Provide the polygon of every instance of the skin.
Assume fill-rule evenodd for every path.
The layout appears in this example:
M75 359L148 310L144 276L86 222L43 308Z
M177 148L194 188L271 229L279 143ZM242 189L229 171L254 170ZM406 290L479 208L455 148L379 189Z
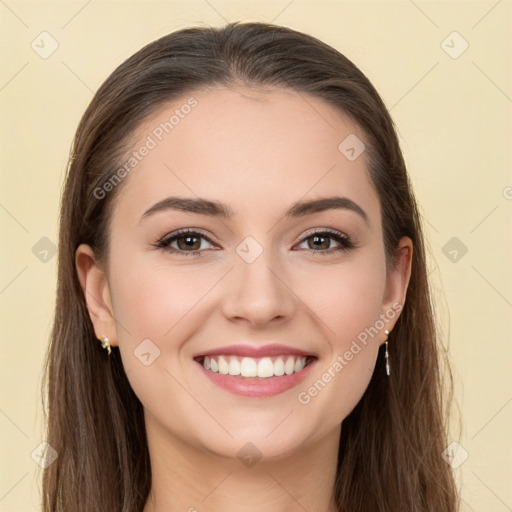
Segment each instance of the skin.
M102 266L89 246L81 244L76 253L76 267L97 337L106 336L119 348L128 379L144 407L152 471L152 490L143 512L202 511L335 511L332 496L342 422L361 399L374 371L379 346L386 340L384 329L392 330L400 314L394 314L345 367L307 404L298 403L297 394L309 388L351 345L354 339L396 304L403 306L411 272L412 241L407 237L399 241L397 267L386 276L379 200L369 178L365 153L351 162L337 148L350 133L365 141L364 133L349 118L321 100L288 90L220 86L200 91L160 108L134 134L133 149L139 148L154 129L192 96L199 104L142 160L122 184L111 221L109 264ZM192 356L212 348L245 342L255 345L280 343L316 354L319 358L309 378L297 387L271 398L247 398L236 396L208 382ZM223 201L236 213L230 220L167 209L139 221L146 210L169 195ZM354 211L338 208L289 220L282 215L295 201L336 195L349 197L367 213L369 225ZM194 228L214 241L196 240L202 256L185 255L184 243L171 243L181 254L152 246L164 236L182 228ZM338 230L358 245L349 251L331 251L341 244L331 237L317 250L308 231ZM133 353L143 339L151 339L161 354L147 367ZM250 264L235 251L247 236L253 237L264 251ZM250 441L263 456L251 467L242 464L236 453Z

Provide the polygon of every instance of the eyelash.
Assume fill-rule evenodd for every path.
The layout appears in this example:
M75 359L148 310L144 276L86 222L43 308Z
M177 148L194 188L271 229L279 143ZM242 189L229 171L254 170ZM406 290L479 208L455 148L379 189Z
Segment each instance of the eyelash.
M172 242L186 235L193 236L196 238L201 238L212 244L215 244L209 237L193 230L189 229L182 229L170 235L165 236L152 245L158 248L166 249L171 253L181 254L187 256L202 256L205 250L185 251L169 247ZM335 253L339 251L348 251L357 247L347 236L338 231L330 229L326 229L309 232L299 241L302 243L309 238L313 236L319 236L326 235L331 238L340 243L341 247L325 250L321 250L307 249L314 254L323 255L323 256Z

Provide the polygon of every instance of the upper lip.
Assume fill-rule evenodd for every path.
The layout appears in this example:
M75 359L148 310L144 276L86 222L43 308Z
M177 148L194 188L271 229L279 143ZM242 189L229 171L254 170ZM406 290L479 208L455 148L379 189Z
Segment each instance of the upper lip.
M215 355L231 355L243 357L262 358L262 357L283 355L314 356L314 354L295 348L279 344L270 344L256 347L250 345L239 344L233 345L219 347L196 354L193 358L197 357Z

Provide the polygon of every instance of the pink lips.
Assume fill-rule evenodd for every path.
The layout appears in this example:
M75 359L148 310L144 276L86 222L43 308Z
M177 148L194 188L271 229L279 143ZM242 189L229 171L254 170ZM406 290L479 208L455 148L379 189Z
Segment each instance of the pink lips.
M194 358L202 356L219 355L232 355L236 356L258 358L282 355L312 356L316 355L314 354L290 347L278 344L272 344L256 347L248 345L244 345L238 344L214 348L208 351L197 354Z
M209 381L232 394L248 398L263 398L278 395L298 385L309 375L317 360L317 356L301 350L277 344L272 344L259 347L254 347L247 345L233 345L220 347L198 354L194 357L202 372ZM218 373L205 369L202 363L203 356L231 355L235 356L258 358L282 355L292 355L308 357L308 362L305 368L298 372L289 375L277 376L265 378L248 378Z

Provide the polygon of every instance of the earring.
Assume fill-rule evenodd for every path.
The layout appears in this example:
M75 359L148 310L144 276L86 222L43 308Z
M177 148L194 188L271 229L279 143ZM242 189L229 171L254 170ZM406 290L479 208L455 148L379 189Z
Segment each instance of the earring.
M109 338L104 336L104 337L99 338L100 343L101 341L102 348L107 349L109 356L111 353L111 347L110 343Z
M388 377L390 374L389 358L388 347L388 341L389 331L387 330L385 330L386 337L385 344L385 363L386 373Z

